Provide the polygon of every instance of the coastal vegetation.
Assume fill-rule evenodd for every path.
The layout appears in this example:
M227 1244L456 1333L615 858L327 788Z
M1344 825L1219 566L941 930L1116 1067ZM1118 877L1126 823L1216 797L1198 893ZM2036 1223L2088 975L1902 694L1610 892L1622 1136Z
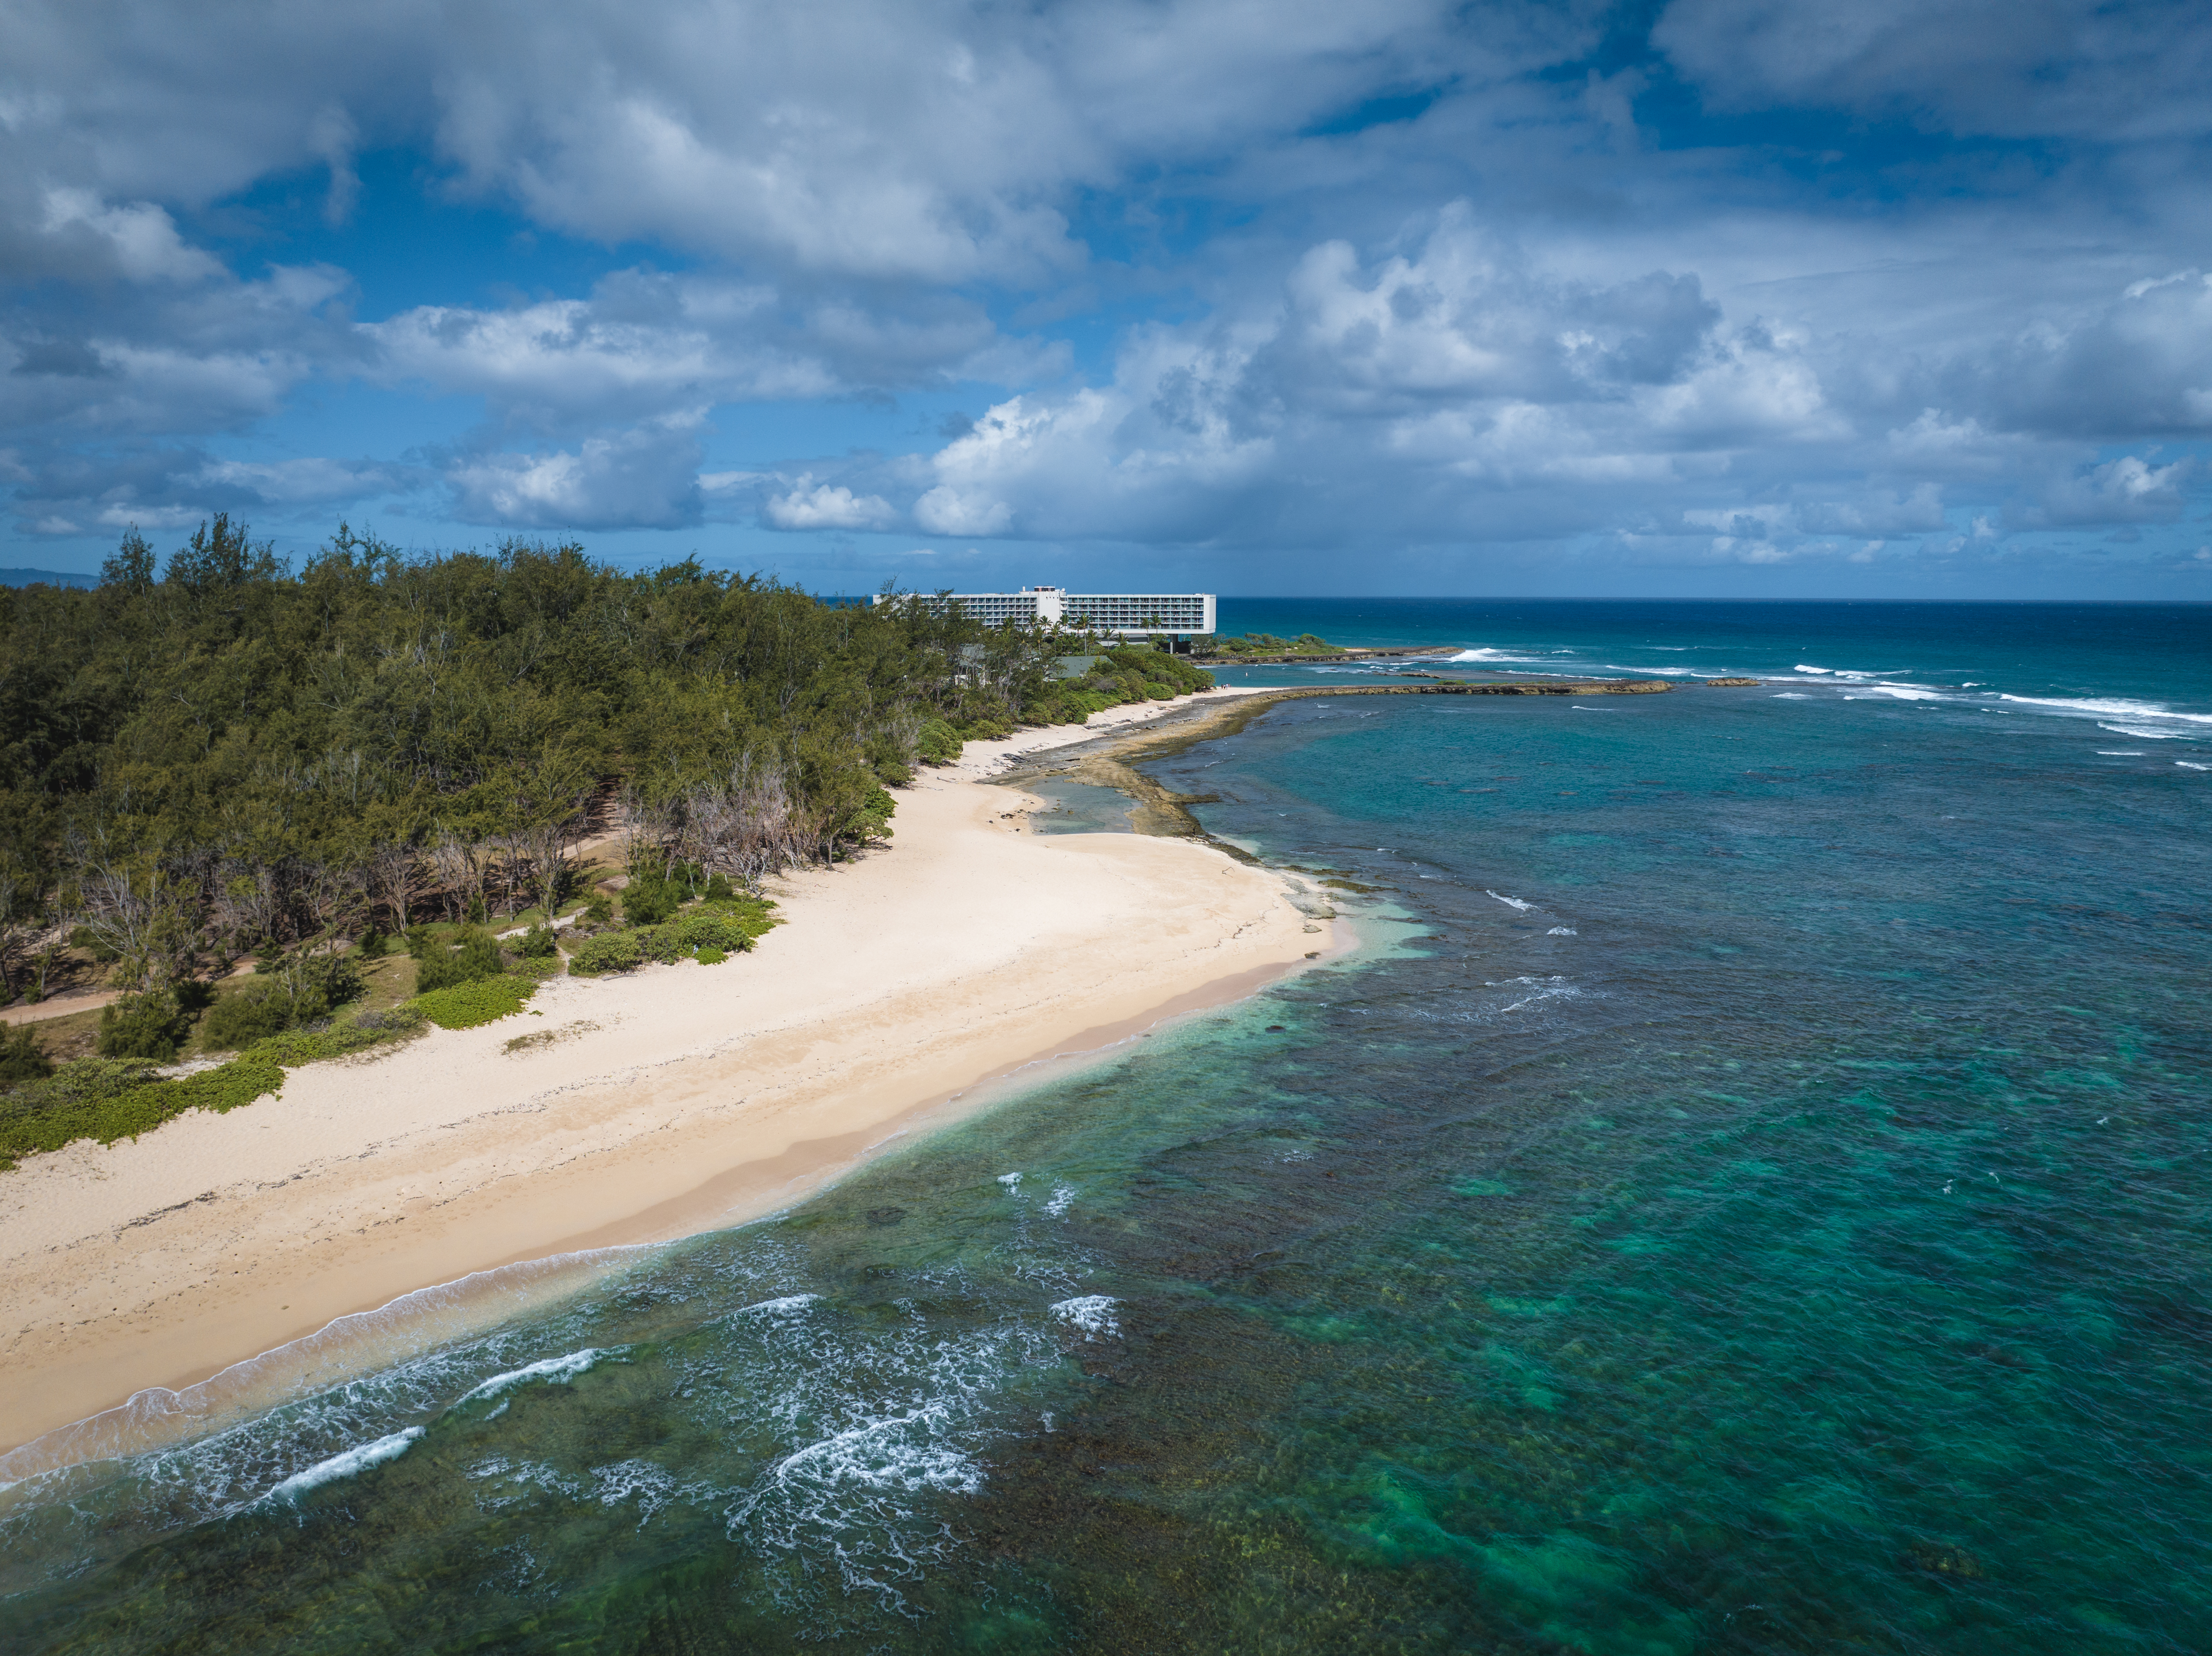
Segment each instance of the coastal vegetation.
M943 605L822 600L771 579L705 570L694 561L634 573L592 560L580 545L509 541L494 551L413 555L344 526L298 569L219 515L162 561L134 528L104 565L97 587L0 589L0 1004L98 984L121 993L100 1013L93 1056L53 1067L38 1034L18 1029L0 1051L0 1161L82 1136L107 1140L191 1107L229 1108L281 1085L282 1066L513 1014L547 973L620 971L652 961L728 959L773 925L760 882L785 869L842 859L893 834L894 794L921 766L957 761L963 743L1210 687L1208 675L1170 654L1042 627L989 628ZM161 1079L151 1066L235 1053L184 1079ZM1059 677L1058 663L1087 650L1080 676ZM622 870L618 899L597 885Z
M1309 632L1290 640L1264 633L1248 632L1241 635L1218 635L1206 645L1205 653L1210 657L1235 658L1263 656L1336 656L1349 653L1344 646L1336 646Z

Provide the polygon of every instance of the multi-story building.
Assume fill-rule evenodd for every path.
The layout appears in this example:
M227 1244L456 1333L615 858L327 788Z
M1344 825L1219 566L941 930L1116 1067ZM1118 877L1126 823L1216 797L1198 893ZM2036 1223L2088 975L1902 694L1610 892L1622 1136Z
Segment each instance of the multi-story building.
M1216 596L1210 593L1160 594L1073 594L1059 587L1039 586L1009 593L915 594L910 599L934 606L945 602L957 605L968 615L989 625L1045 622L1124 636L1166 635L1175 637L1212 634L1215 630Z

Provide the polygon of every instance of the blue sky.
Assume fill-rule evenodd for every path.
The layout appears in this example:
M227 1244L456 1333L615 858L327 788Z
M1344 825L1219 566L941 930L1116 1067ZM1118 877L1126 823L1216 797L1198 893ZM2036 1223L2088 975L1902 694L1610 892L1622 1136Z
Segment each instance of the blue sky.
M1050 3L390 3L362 9L0 1L0 564L89 571L131 523L164 549L219 509L303 555L343 520L423 550L567 535L626 565L694 556L832 591L1051 582L1267 592L2212 598L2212 15L2199 4L1868 0L1841 9L1746 0L1632 4Z

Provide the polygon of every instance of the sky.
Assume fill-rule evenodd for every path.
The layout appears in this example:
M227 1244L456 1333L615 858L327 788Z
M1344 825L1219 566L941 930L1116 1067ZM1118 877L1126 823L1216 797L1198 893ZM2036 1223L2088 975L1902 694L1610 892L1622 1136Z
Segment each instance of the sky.
M1645 0L1623 5L1389 0L884 0L274 3L0 1L0 565L90 572L134 524L164 553L218 511L303 560L343 522L416 552L572 538L629 567L696 558L831 592L1060 585L1242 593L2212 599L2212 9L2199 0Z

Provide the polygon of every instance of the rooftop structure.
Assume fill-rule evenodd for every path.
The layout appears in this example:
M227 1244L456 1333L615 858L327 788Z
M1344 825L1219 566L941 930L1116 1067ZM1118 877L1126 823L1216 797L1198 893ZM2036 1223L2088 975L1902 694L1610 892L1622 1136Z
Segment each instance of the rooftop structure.
M1046 622L1123 636L1212 634L1216 629L1216 596L1210 593L1158 594L1073 594L1059 587L1036 586L1006 593L914 594L910 599L935 607L943 602L958 605L968 616L990 625Z

